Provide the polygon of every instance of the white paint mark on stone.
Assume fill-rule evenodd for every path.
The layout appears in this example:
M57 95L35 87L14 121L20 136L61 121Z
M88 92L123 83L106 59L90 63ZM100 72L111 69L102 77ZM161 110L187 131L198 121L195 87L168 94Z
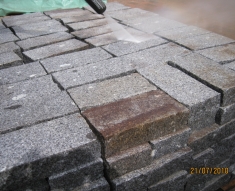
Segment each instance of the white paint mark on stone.
M70 103L73 105L75 105L75 103L73 102Z
M87 87L90 89L94 87L92 86Z
M73 79L73 81L76 81L76 79Z
M38 74L33 74L29 76L31 78L36 76Z
M151 155L151 157L154 157L155 155L155 150L152 150Z
M60 45L58 46L60 47L64 47L66 45L64 44Z
M15 86L9 86L8 89L11 89Z
M21 94L17 96L12 98L12 100L16 101L17 100L21 99L27 96L26 94Z
M62 64L64 65L60 65L60 67L66 67L72 65L70 64Z

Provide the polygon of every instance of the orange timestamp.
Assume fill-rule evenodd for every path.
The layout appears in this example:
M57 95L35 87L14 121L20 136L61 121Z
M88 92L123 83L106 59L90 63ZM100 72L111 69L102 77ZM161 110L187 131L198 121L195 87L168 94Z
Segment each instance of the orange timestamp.
M225 167L213 167L215 168L209 167L203 167L193 168L194 167L190 168L190 174L215 174L213 175L228 174L229 172L229 168Z

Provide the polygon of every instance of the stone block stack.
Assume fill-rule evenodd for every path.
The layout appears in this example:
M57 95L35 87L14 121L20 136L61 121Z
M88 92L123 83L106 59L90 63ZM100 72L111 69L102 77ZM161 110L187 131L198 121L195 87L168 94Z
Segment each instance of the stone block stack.
M161 191L213 191L235 178L235 50L235 41L212 32L164 18L157 14L115 3L108 3L106 16L94 14L90 8L82 9L66 9L21 15L4 17L0 23L0 191L23 191L27 190L40 191ZM126 41L117 37L117 32L124 31L146 41L138 43ZM114 19L121 25L113 29L110 24L116 22L110 18Z

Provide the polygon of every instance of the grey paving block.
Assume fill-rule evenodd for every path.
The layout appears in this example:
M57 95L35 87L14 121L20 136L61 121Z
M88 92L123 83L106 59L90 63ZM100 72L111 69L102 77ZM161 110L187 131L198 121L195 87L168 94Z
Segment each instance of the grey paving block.
M181 58L176 58L171 62L170 63L171 65L178 68L206 85L219 92L222 94L221 99L221 106L227 106L232 104L235 103L235 73L229 69L228 69L209 59L197 54L191 54Z
M145 33L147 35L145 36L143 32L143 36L138 36L141 40L141 38L146 39L144 38L148 39L149 37L149 40L147 40L143 42L138 43L125 41L121 41L104 46L103 47L105 50L111 53L116 56L121 56L127 54L133 53L142 50L156 46L166 43L167 43L167 41L161 38L153 37L152 36ZM151 37L152 39L150 39Z
M91 64L74 68L58 72L52 74L53 78L65 89L72 88L78 86L79 86L90 83L101 81L106 79L113 78L121 76L125 74L133 73L136 69L132 66L125 63L127 62L121 62L121 58L114 58L112 59L106 60Z
M215 190L225 185L229 182L230 178L231 177L227 174L222 174L224 175L214 176L214 178L207 182L206 181L205 187L200 191L208 191Z
M109 178L112 179L119 177L125 174L130 172L150 165L153 160L152 154L152 150L149 144L147 143L127 150L119 153L116 155L112 157L107 158L106 161L106 171L108 175Z
M20 47L18 46L13 42L8 42L10 43L5 43L0 45L0 53L11 52L19 53L20 51Z
M188 114L188 109L161 91L159 90L154 90L149 92L144 93L101 106L87 109L83 114L90 122L102 139L103 149L103 153L105 157L109 157L117 154L117 153L136 146L141 145L150 141L187 127Z
M101 178L98 180L93 182L87 183L80 187L75 190L77 191L110 191L110 188L108 183L105 178Z
M184 190L184 187L186 183L187 171L183 170L178 172L177 172L166 178L160 181L156 184L153 185L148 188L148 191L157 191L155 190L162 191L180 191Z
M9 68L0 70L0 85L9 84L25 80L31 79L37 77L42 76L47 74L39 63L40 62L33 62L35 63L26 64Z
M40 36L33 38L31 38L19 41L16 44L20 46L23 50L24 51L31 49L37 48L43 46L55 43L62 41L64 41L72 38L74 37L70 34L65 32L59 32L57 33L50 34L48 35Z
M81 15L68 17L66 14L64 18L61 18L61 21L65 24L77 22L80 22L92 20L100 19L104 18L104 16L100 14L93 14L88 11L86 12L88 12L87 15L85 10L83 14L82 12Z
M125 21L123 21L124 24L132 27L142 31L152 33L169 30L174 30L178 28L185 27L186 25L173 20L167 19L158 15L154 16L149 16L138 17Z
M132 74L130 75L101 82L87 85L86 85L75 88L68 90L69 93L72 98L82 111L92 107L98 106L117 101L118 100L126 98L143 93L153 90L156 90L156 87L155 87L148 82L148 81L138 74Z
M197 51L197 53L198 53L213 60L217 62L224 63L230 62L235 60L235 44L226 44L228 45L217 46L219 47L214 47Z
M23 64L23 62L21 58L16 54L13 52L4 52L6 53L1 53L0 56L1 60L0 58L0 69L6 68L8 67L15 66Z
M78 110L74 103L66 93L61 91L53 81L52 82L51 76L43 76L45 77L36 78L28 81L20 82L10 85L2 85L0 93L1 97L0 110L0 134L15 130L26 126L57 117L72 113Z
M187 141L189 137L191 130L190 128L186 128L173 133L167 135L159 138L155 140L151 140L150 143L152 147L153 151L153 153L152 154L155 159L158 158L162 157L164 155L175 152L180 149L184 148L187 144Z
M123 21L131 20L132 19L138 17L152 16L156 16L157 14L147 11L137 8L132 8L130 9L124 9L111 12L107 13L106 15L118 20ZM107 10L108 12L108 9Z
M107 7L106 11L109 12L120 10L131 8L129 7L117 2L108 2L106 5L106 9Z
M70 33L80 39L84 39L96 36L103 34L109 33L113 31L112 30L107 23L106 25L95 27L84 29L72 32Z
M97 19L99 20L95 20L80 22L68 24L68 28L69 26L72 30L77 31L75 30L80 30L89 28L94 27L106 25L108 23L106 19Z
M89 38L88 38L84 41L96 47L105 45L113 43L118 41L117 37L112 33L106 33L108 34L104 34Z
M220 107L216 117L217 117L217 123L219 123L221 125L226 123L233 119L235 119L235 104L230 105L225 107Z
M142 68L147 66L156 65L158 64L155 64L160 62L158 61L167 61L177 56L183 56L188 54L191 53L190 51L173 43L168 43L162 45L144 50L121 57L124 60L129 64L130 64L136 67L137 68Z
M204 177L204 175L200 174L193 174L189 173L191 174L187 175L187 179L186 177L187 183L185 187L185 191L197 191L203 189L205 186L206 181Z
M78 8L73 8L71 9L60 9L49 11L45 11L44 13L52 18L56 19L60 19L65 17L69 17L78 16L84 15L89 13L88 11Z
M89 63L94 63L99 61L108 59L112 57L112 56L102 49L100 48L92 48L94 49L90 49L72 53L70 53L45 59L40 61L40 62L44 67L47 71L49 73L57 71L64 70L70 68L81 66L83 66Z
M68 40L45 46L41 47L32 50L24 51L23 54L24 58L25 56L25 61L28 62L34 61L47 58L50 57L57 56L63 54L77 51L86 49L90 46L89 45L81 41L75 39L72 39Z
M194 174L194 175L198 173L199 174L195 169L196 168L198 169L204 167L213 167L213 165L217 165L212 162L214 155L215 157L215 151L211 148L209 148L197 154L192 157L193 158L192 167L190 169L190 174Z
M21 15L15 16L5 17L2 19L5 24L7 27L18 26L25 24L33 23L38 22L49 20L52 18L46 16L42 13L30 13L32 14Z
M191 37L186 38L177 40L178 43L183 45L193 50L198 50L212 47L222 45L231 43L235 42L235 40L225 37L215 33L207 33L202 35Z
M232 62L228 64L223 65L226 67L228 67L228 68L233 70L234 72L235 70L235 62Z
M29 23L33 19L37 20L37 18L38 16L40 20L41 17L45 17L49 19L51 18L45 16L44 14L39 12L34 12L36 13L25 14L17 15L13 15L2 18L3 24L4 22L7 27L9 27L14 26L16 22L16 24L16 25L20 25L25 23ZM29 20L29 22L26 21ZM19 24L17 24L18 23L19 21Z
M5 29L6 28L0 20L0 30L3 29Z
M20 39L12 33L10 29L6 28L7 29L0 29L0 44L8 42L16 41Z
M144 168L139 169L126 174L111 181L113 188L113 190L117 191L126 190L130 191L139 190L147 190L148 187L156 183L178 171L180 171L188 168L190 161L190 157L192 153L190 149L188 147L177 152L166 155L152 163L152 164Z
M177 28L173 30L168 30L156 32L155 34L168 39L175 41L180 40L178 39L190 38L204 34L210 33L211 32L194 26L186 26L184 27Z
M2 181L0 185L1 190L9 190L8 188L19 183L22 184L28 181L33 180L45 179L53 175L93 161L99 157L100 157L100 145L84 119L78 114L68 116L43 123L13 132L2 135L0 140L1 144L0 175Z
M48 21L43 21L34 23L26 24L12 27L16 34L21 40L24 39L40 36L53 33L68 31L69 30L60 23L60 22L53 20L46 20Z
M138 69L138 72L168 94L181 103L187 106L190 110L189 126L193 129L199 129L215 123L215 117L220 105L220 94L211 89L177 69L170 66L165 63L159 62L154 66Z
M50 177L49 178L49 182L51 190L72 190L86 183L90 183L103 177L103 163L102 159L99 158L89 163L79 166L76 167L67 171L65 171L59 174L54 175Z
M235 133L225 138L220 141L219 141L215 144L210 147L213 148L215 152L215 155L213 159L214 163L219 164L217 163L221 163L221 161L223 161L232 157L235 152L235 142L234 144L235 137ZM229 167L229 164L225 166L228 167Z
M195 154L197 154L208 148L215 144L221 140L235 133L234 124L235 126L235 120L233 120L221 126L215 124L209 127L196 131L193 132L190 136L188 142L188 146L194 150Z

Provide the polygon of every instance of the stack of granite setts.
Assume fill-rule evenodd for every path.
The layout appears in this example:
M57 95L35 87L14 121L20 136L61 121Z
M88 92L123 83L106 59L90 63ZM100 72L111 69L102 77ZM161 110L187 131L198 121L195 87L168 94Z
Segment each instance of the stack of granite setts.
M156 190L179 191L208 191L215 190L235 178L235 61L235 41L212 32L164 18L154 13L135 8L131 8L117 3L107 3L106 16L94 14L90 8L57 10L23 15L3 17L0 24L0 190L6 191L10 190L19 191L31 190L36 191L86 191L121 190L152 191ZM110 28L114 21L108 17L114 18L129 33L140 38L149 38L150 40L139 43L130 42L118 39L116 29Z

